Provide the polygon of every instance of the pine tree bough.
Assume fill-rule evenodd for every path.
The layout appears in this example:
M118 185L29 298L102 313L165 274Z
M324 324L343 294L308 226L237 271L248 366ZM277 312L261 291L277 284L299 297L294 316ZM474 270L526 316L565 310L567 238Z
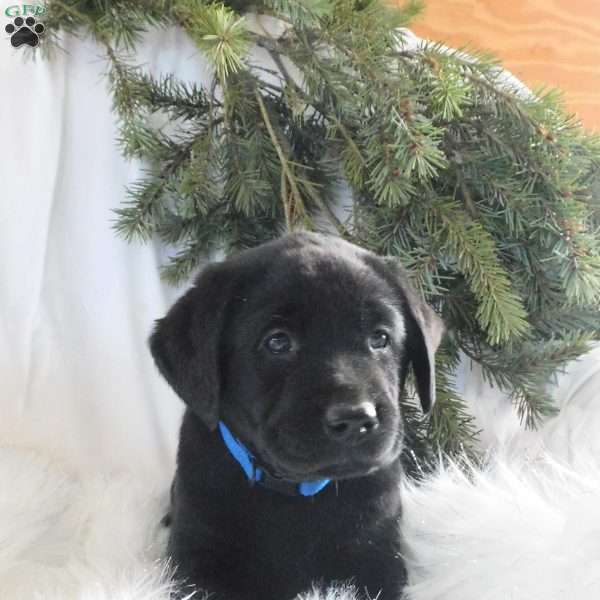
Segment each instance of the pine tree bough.
M487 378L508 391L526 422L532 426L554 410L543 384L567 361L585 352L600 330L597 306L600 296L599 202L600 138L582 130L576 118L564 113L557 92L542 90L530 96L507 83L496 61L482 53L450 51L434 43L411 49L403 43L402 29L420 9L420 2L410 1L396 8L374 0L267 0L217 3L197 0L102 1L49 0L47 31L86 32L105 50L123 154L147 161L146 178L131 185L117 214L116 231L128 239L146 240L155 235L181 249L164 268L165 279L176 282L188 276L213 248L232 252L272 238L284 229L335 227L340 234L376 252L398 256L412 273L417 286L442 315L449 329L438 365L439 401L431 421L422 424L407 398L407 412L418 454L439 447L448 451L470 448L477 432L453 386L453 371L461 351L481 365ZM147 27L182 26L214 67L213 84L207 88L166 74L153 78L129 58ZM354 208L346 223L334 215L335 189L341 177L353 186ZM277 36L251 26L245 10L273 17L280 28ZM275 69L251 62L249 50L255 44L269 51ZM149 125L157 113L168 120L169 131Z

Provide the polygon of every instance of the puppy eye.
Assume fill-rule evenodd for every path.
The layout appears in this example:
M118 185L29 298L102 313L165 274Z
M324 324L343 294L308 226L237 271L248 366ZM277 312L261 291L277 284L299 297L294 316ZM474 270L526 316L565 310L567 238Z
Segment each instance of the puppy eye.
M267 337L264 342L264 344L268 351L274 354L283 354L289 352L292 348L292 342L290 336L283 332L275 332Z
M377 350L385 348L389 343L389 336L385 331L377 330L370 336L369 341L369 345L372 349Z

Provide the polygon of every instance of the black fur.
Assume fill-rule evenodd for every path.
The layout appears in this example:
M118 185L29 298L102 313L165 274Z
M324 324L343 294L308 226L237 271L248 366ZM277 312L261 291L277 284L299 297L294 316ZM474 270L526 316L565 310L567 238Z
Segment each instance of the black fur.
M406 580L398 521L401 510L399 492L403 430L398 400L408 367L412 365L423 409L428 412L435 399L433 356L442 335L441 321L409 288L405 274L394 260L381 258L337 238L306 233L289 235L206 268L189 290L158 323L149 343L160 372L188 405L181 428L177 471L173 486L169 551L178 566L180 578L225 600L287 600L312 587L351 580L361 595L397 600ZM251 483L228 452L216 427L221 419L270 472L292 482L329 478L335 481L314 497L287 496ZM376 427L369 431L330 423L331 414L369 404L376 406ZM264 342L274 330L288 335L292 345L289 351L273 355ZM388 344L378 349L371 340L380 339L382 330L388 335Z

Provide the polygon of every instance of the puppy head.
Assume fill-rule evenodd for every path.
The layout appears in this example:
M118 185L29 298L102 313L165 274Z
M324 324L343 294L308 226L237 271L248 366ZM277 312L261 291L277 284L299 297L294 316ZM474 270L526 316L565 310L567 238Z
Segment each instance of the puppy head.
M444 329L437 315L411 290L404 272L395 260L382 258L337 238L306 233L289 235L204 269L193 286L157 324L150 340L151 351L163 376L196 414L213 430L221 418L271 473L293 481L327 478L338 479L365 475L397 459L402 447L402 427L399 399L407 368L412 365L423 410L428 412L435 401L434 354Z

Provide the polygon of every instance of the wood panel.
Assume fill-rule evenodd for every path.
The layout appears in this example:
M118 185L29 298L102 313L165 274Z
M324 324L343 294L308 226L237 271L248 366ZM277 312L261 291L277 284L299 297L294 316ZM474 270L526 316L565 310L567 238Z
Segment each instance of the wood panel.
M563 89L568 110L577 114L587 128L600 131L600 0L426 0L426 11L412 26L413 31L421 37L443 42L453 47L469 44L478 48L490 50L501 59L505 66L530 87L544 84Z

